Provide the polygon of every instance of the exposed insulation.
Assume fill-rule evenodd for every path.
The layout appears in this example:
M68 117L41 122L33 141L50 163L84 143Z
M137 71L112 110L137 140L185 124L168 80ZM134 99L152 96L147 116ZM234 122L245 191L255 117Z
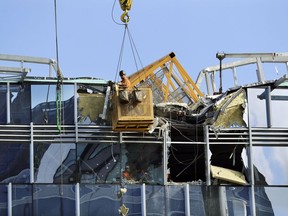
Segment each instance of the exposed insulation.
M228 95L217 108L219 110L219 114L216 120L213 125L215 127L222 127L226 128L233 127L243 127L247 125L243 119L243 113L245 108L245 104L246 96L245 91L243 91L233 99L233 95Z
M85 118L89 117L92 122L96 122L99 116L103 111L104 103L105 99L105 95L99 94L98 94L78 93L79 97L78 101L79 113L81 117L81 119L85 119Z

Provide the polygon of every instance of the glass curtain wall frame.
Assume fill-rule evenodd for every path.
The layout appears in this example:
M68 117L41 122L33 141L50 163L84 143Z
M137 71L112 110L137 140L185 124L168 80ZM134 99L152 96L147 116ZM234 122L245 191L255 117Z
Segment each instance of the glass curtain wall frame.
M7 122L7 96L8 98L7 93L7 84L5 84L1 83L0 88L0 102L1 100L0 107L0 124L6 124Z
M80 184L77 190L78 184L35 184L31 185L13 184L9 186L2 184L0 186L0 209L1 215L6 215L11 212L15 215L88 215L116 215L123 204L129 209L129 214L134 215L151 215L164 215L171 216L176 214L187 215L190 208L190 215L221 215L222 210L227 211L231 216L246 215L251 215L251 208L249 200L249 194L252 187L240 186L212 186L208 187L201 185L172 185L168 186L158 185L146 185L142 191L143 185L126 185L126 192L119 197L120 185L106 184ZM284 215L287 211L287 200L280 197L282 193L286 194L287 188L279 187L266 187L258 186L255 188L256 196L256 211L257 215ZM188 189L188 198L185 194L186 186ZM267 195L263 196L264 190ZM142 197L146 197L145 201Z

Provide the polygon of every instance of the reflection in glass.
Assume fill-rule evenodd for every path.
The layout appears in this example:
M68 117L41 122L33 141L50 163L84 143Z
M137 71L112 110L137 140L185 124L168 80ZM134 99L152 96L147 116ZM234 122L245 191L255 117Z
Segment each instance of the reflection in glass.
M61 124L74 124L74 85L63 85L62 88L61 95L59 101L63 101L57 105L56 94L56 84L51 84L49 85L32 85L31 88L32 102L31 100L32 106L32 119L34 124L57 124L57 115L61 120Z
M129 214L127 215L137 215L141 216L142 215L141 210L142 212L141 194L141 185L127 185L124 187L128 190L127 191L123 196L123 202L128 209L129 207Z
M81 215L110 215L119 215L119 214L118 210L121 205L121 199L119 199L117 194L120 190L120 186L118 185L86 185L80 184L80 209ZM88 199L90 200L86 202L87 198Z
M251 187L243 186L245 187L237 186L223 186L219 187L212 186L210 187L202 187L205 203L205 207L206 215L226 215L226 211L228 210L228 215L230 216L247 215L251 215L252 210L251 203ZM256 207L255 209L257 213L256 215L265 215L270 216L274 215L273 210L271 203L266 194L264 188L255 188L255 199Z
M166 194L167 204L167 208L166 208L169 214L167 215L185 215L185 197L184 186L168 186L167 189Z
M274 211L274 214L278 216L279 215L287 215L288 209L288 200L286 197L286 196L288 193L288 188L280 187L266 187L262 189L264 190L265 189L267 195L269 200L270 200ZM263 210L264 209L266 208L262 206ZM284 199L283 197L284 194ZM257 190L259 190L258 188Z
M8 209L7 195L8 193L7 189L8 189L7 185L0 185L0 215L7 215Z
M67 215L71 216L75 215L75 185L54 185L56 184L50 185L40 185L36 184L38 185L34 185L33 198L33 203L34 215L51 216L60 216Z
M260 174L259 175L256 171L255 176L255 184L258 185L288 185L288 147L270 147L267 146L263 147L253 147L253 162L258 169ZM262 182L264 178L265 182ZM266 184L264 183L267 182Z
M109 144L105 143L103 144L77 144L77 155L79 167L80 175L80 183L113 183L120 182L120 164L119 160L120 156L120 144Z
M0 107L0 124L6 124L7 122L7 118L6 120L7 116L7 86L5 85L0 85L0 102L1 100Z
M76 160L76 153L75 144L69 144L63 143L59 144L39 143L34 143L34 156L35 178L35 183L71 183L76 182L77 169Z
M205 205L202 192L202 187L200 186L191 185L189 188L190 204L190 212L193 212L194 215L205 215Z
M271 102L272 122L272 127L288 127L288 121L285 120L288 119L288 111L287 113L288 107L288 90L286 89L274 89L271 93Z
M13 196L12 197L12 203L13 208L12 209L13 215L15 215L28 216L33 215L32 195L32 185L13 185L12 192Z
M30 164L29 160L30 156L30 145L27 143L17 144L19 143L1 143L0 148L0 182L25 183L29 183L30 181Z
M260 89L259 87L258 89L250 88L248 90L249 100L250 118L250 122L252 127L267 127L267 113L268 115L267 108L267 101L266 97L267 95L264 88ZM270 104L271 112L271 123L272 127L288 127L288 122L284 120L288 119L288 96L287 98L288 93L288 89L275 89L271 91L271 106Z
M10 97L11 109L11 118L10 120L11 124L30 124L31 120L30 114L31 112L31 96L30 85L24 85L20 84L22 85L11 85L10 87L11 99Z
M146 207L147 215L167 215L165 211L165 202L166 204L164 197L165 190L163 186L154 185L147 185L146 188Z
M266 100L260 100L258 96L264 93L265 91L265 89L258 89L250 88L248 89L249 109L250 114L249 117L249 122L251 125L251 127L267 127L267 119L266 104Z

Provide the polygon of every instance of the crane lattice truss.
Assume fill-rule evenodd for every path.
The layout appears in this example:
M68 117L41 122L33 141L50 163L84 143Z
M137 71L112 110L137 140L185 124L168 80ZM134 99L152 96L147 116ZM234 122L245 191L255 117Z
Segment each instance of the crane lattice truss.
M153 100L154 104L159 103L174 102L191 104L197 102L199 98L203 96L202 92L198 88L194 82L178 61L174 53L173 52L168 55L149 65L129 76L132 86L141 87L151 87L153 94Z

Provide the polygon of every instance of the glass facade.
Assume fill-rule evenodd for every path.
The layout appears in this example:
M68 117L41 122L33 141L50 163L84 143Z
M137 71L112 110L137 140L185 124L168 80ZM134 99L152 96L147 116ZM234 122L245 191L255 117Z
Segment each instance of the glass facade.
M56 88L56 84L46 84L44 85L31 85L31 102L32 122L35 124L57 124L57 119L63 124L67 125L74 124L74 85L65 85L58 91Z
M101 116L105 110L106 86L94 84L64 83L58 96L55 83L28 83L0 85L1 108L0 119L0 215L118 215L119 210L129 209L129 215L224 215L284 215L288 210L288 203L282 196L286 193L288 182L287 166L288 146L287 139L288 130L286 118L287 114L287 90L277 89L272 91L269 105L261 96L266 90L262 88L247 89L250 117L249 128L234 128L229 131L215 133L208 130L208 126L199 125L181 130L174 128L157 129L152 133L134 132L116 132L111 130L111 118L109 111L105 117ZM214 181L210 175L209 169L210 165L226 167L244 173L248 184L242 185L231 182ZM273 127L267 127L267 118L271 120ZM61 122L61 132L56 126ZM273 115L268 115L270 108ZM242 158L245 152L247 158Z
M10 123L13 124L20 124L18 125L26 124L30 124L31 120L31 86L26 84L25 86L24 84L18 85L12 84L10 85L10 89L11 99L10 97L11 110Z
M94 144L81 144L77 145L77 163L79 166L79 181L82 183L120 183L121 172L120 161L120 144L108 144L110 143L100 144Z
M283 127L288 128L288 122L284 120L288 118L288 89L279 89L269 90L270 97L267 92L267 88L252 88L248 90L249 103L250 111L250 118L251 118L250 122L252 127L275 127L279 128ZM271 123L268 125L269 121Z
M2 183L6 183L10 182L15 183L29 183L30 181L30 160L29 162L30 156L30 145L27 143L10 143L6 142L8 143L1 143L0 146L0 180Z
M35 175L34 173L36 183L72 183L76 182L77 165L76 160L76 149L75 144L61 143L48 143L38 142L34 144L34 165Z
M120 186L111 184L80 184L79 191L81 193L77 194L77 185L73 184L38 184L28 185L14 184L11 189L12 199L12 207L11 209L12 215L30 215L77 215L78 210L81 215L117 215L119 207L123 204L129 209L129 215L143 215L143 203L145 203L145 209L146 215L187 215L188 210L191 216L196 215L221 215L226 214L234 216L243 215L252 215L250 197L251 187L227 186L223 186L219 187L215 186L210 187L191 185L188 187L184 186L168 186L164 187L159 185L146 185L143 193L143 185L126 185L127 191L121 200L119 197ZM285 215L288 209L287 204L287 200L282 197L287 192L287 188L279 187L255 187L256 215ZM0 211L1 215L8 215L8 200L7 195L9 192L8 186L0 185ZM188 191L189 197L188 207L185 196ZM144 192L146 199L143 199ZM187 192L185 188L190 188ZM222 195L226 199L221 199ZM79 199L79 204L76 199Z

